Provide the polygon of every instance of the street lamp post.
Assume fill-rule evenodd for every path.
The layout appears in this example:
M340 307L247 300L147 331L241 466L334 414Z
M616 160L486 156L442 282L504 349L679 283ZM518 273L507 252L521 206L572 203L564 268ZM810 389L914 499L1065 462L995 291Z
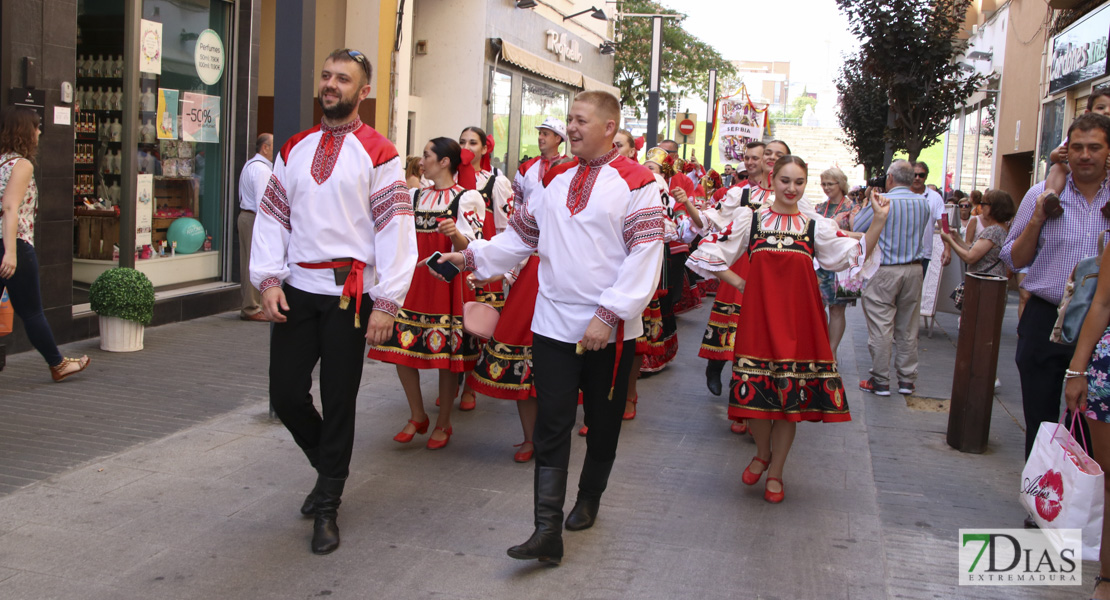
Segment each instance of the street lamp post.
M716 118L715 108L717 73L717 69L714 68L709 70L709 83L707 105L707 115L705 129L705 149L703 155L703 166L707 173L712 167L712 160L711 155L713 127L714 129Z
M648 99L648 128L646 142L648 149L657 146L658 128L659 94L660 82L662 35L662 18L658 16L652 16L652 35L651 66Z

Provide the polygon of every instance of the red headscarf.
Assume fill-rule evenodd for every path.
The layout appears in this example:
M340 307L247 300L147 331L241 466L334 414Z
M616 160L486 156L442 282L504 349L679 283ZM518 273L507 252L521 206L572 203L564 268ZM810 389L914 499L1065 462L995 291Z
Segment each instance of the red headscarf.
M466 149L461 149L461 163L457 172L457 180L459 185L468 190L476 190L476 175L472 163L474 156L470 150Z
M481 169L484 171L492 171L491 160L491 156L495 147L494 137L488 134L486 139L487 145L487 149L481 160Z

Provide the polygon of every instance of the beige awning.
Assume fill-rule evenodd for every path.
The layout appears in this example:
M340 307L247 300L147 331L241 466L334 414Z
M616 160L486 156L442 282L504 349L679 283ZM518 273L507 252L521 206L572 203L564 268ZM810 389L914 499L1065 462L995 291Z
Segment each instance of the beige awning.
M501 51L502 59L519 67L548 78L575 87L582 87L583 76L577 71L541 57L501 39Z
M622 97L619 88L609 85L593 79L582 74L582 82L581 87L587 91L595 90L607 92L615 96L618 100Z

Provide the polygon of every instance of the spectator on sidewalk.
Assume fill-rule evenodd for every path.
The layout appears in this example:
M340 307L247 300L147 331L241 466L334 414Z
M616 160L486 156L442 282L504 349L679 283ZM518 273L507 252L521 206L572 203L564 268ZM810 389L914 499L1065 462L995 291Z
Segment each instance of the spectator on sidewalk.
M363 53L344 48L333 52L324 61L317 98L323 113L322 123L291 138L282 148L260 204L262 215L256 222L250 269L252 282L260 288L264 313L273 323L270 346L269 391L272 406L318 474L316 485L306 498L300 513L315 517L311 550L318 555L333 552L340 542L336 519L353 451L356 399L361 381L365 344L378 345L390 338L398 310L404 304L417 257L414 209L404 181L402 160L389 140L358 119L358 104L370 94L371 65ZM312 372L319 362L322 415L314 408L311 395Z
M928 165L924 161L913 162L914 178L910 188L913 193L923 195L928 203L930 213L928 222L923 237L923 250L924 254L921 262L923 273L927 274L933 251L935 224L945 213L945 203L939 192L927 186L926 183L929 173ZM942 266L947 266L951 260L950 249L946 245L942 254L941 262Z
M260 198L264 192L273 169L273 135L264 132L256 140L255 146L256 154L246 162L240 176L239 185L240 211L237 222L240 244L240 269L242 302L240 318L249 321L267 321L266 316L262 313L260 292L251 284L249 272L253 229Z
M881 396L890 396L890 371L892 340L897 350L894 356L898 379L898 392L905 394L913 394L917 377L919 316L924 272L921 266L925 253L924 242L925 232L932 233L929 224L932 214L928 202L923 195L913 192L909 187L915 183L915 169L907 160L895 160L888 170L885 196L890 202L889 215L878 244L882 254L880 268L863 290L862 301L868 328L868 346L872 360L871 377L860 382L859 389ZM866 232L875 214L869 203L853 219L853 229L857 232Z
M1049 341L1068 277L1080 259L1098 254L1097 242L1100 232L1110 228L1110 219L1102 212L1110 196L1107 186L1107 158L1110 154L1110 118L1097 113L1086 113L1076 118L1068 129L1067 146L1071 171L1059 196L1059 206L1063 212L1053 217L1046 216L1045 201L1049 194L1044 181L1035 185L1025 195L1003 247L1001 258L1012 270L1028 267L1028 272L1020 286L1032 294L1019 318L1016 360L1020 378L1026 427L1025 456L1030 454L1041 421L1058 421L1064 374L1076 347Z
M1005 277L1007 269L1000 259L1001 250L1007 235L1006 224L1014 217L1015 209L1012 199L1008 193L1002 190L988 190L980 204L983 209L978 218L980 226L972 243L965 243L957 233L942 233L941 238L967 265L967 273L983 273Z
M38 115L33 110L13 107L6 110L0 120L0 194L2 201L0 208L0 295L7 289L12 308L22 321L30 343L43 357L49 366L53 380L57 382L86 369L90 361L89 357L71 358L62 357L44 314L41 296L38 263L34 247L35 238L34 223L38 210L38 190L33 173L41 127Z

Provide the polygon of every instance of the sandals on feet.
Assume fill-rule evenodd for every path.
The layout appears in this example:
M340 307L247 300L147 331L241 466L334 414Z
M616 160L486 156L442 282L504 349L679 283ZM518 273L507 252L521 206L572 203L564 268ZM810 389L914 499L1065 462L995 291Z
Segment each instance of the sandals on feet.
M52 377L55 382L59 382L86 369L91 361L86 355L79 358L65 358L57 365L50 367Z

